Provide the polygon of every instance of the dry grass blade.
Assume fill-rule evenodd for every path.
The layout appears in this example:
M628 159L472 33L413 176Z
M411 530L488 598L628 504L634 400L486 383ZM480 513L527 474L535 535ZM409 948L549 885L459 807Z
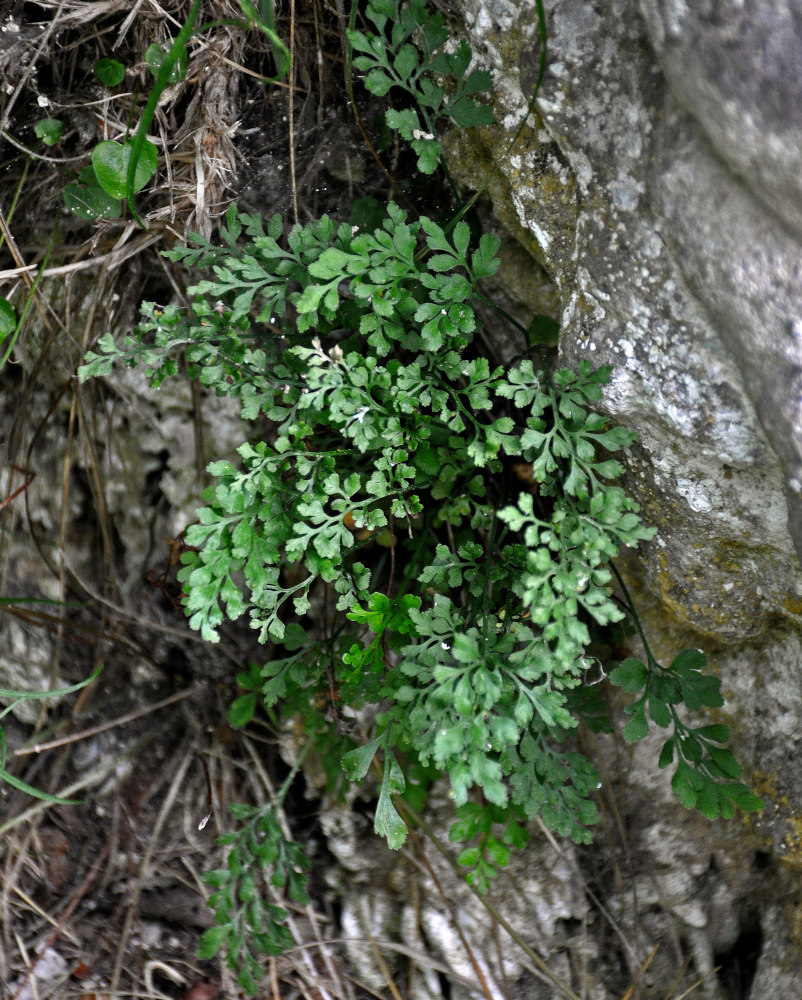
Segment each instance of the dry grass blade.
M76 946L80 946L80 939L67 927L56 921L54 917L37 904L29 895L24 892L17 884L11 885L11 891L23 901L29 908L57 930L63 936Z
M642 964L633 982L624 995L621 1000L631 1000L637 987L638 983L647 970L653 960L659 949L659 944L654 946L650 954Z
M97 2L87 2L87 0L32 0L35 5L47 11L56 11L57 17L63 22L68 22L76 21L84 24L113 13L117 13L126 6L126 0L97 0Z
M719 971L717 968L711 970L704 976L700 978L695 982L685 991L681 994L669 999L671 1000L684 1000L705 983L705 981L709 979Z
M384 977L391 994L394 1000L402 1000L401 994L393 978L389 968L383 958L373 936L368 933L368 940L375 959Z
M195 692L191 688L176 693L153 704L144 706L136 710L85 730L62 737L15 750L15 756L21 756L35 754L58 747L64 746L93 737L131 722L192 696Z
M135 758L151 740L147 738L141 740L129 747L117 757L108 759L75 781L67 785L54 794L62 798L73 798L78 794L99 785L115 771L123 760ZM38 802L0 824L0 837L16 827L23 826L45 811L52 807L48 802Z

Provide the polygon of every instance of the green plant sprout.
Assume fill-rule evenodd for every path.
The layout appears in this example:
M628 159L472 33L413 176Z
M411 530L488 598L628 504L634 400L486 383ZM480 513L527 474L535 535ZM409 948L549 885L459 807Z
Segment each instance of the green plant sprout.
M257 955L277 955L294 944L286 924L287 912L283 907L266 901L259 880L265 869L272 869L271 884L274 890L284 890L292 901L302 905L310 902L306 886L310 863L301 846L287 839L278 818L283 802L311 744L308 740L306 745L273 801L261 807L234 805L230 811L241 824L236 832L222 836L218 842L229 847L226 868L203 873L202 881L216 889L207 902L215 911L216 924L203 933L198 950L199 958L211 958L223 947L227 952L227 965L238 972L238 984L250 994L256 994L261 969Z
M465 845L459 860L480 892L528 839L527 823L536 817L557 834L587 844L597 819L598 772L571 740L580 724L612 732L593 676L592 635L626 616L613 594L612 559L655 534L641 522L636 504L616 483L635 435L596 412L612 369L536 369L529 344L505 366L493 367L475 348L481 283L499 269L497 237L472 234L467 222L413 218L391 201L381 224L363 230L325 217L288 229L278 214L268 221L230 207L217 246L195 235L165 256L210 274L189 288L191 308L143 304L141 325L119 345L106 333L78 371L81 379L109 374L115 362L141 367L156 388L182 368L211 392L236 399L254 434L238 448L238 461L214 461L197 523L189 527L179 577L191 626L214 643L225 621L247 616L259 639L282 652L236 677L241 693L231 706L230 723L245 726L261 705L278 726L282 715L300 717L315 748L329 758L337 754L349 782L379 775L375 830L393 849L402 847L408 832L396 797L419 795L434 774L446 777L457 812L450 838ZM371 0L365 14L378 30L349 33L375 94L400 86L417 105L387 119L412 146L422 170L433 170L442 156L435 129L446 118L461 128L486 122L490 113L472 97L490 84L488 75L469 71L471 52L464 40L444 53L449 34L421 1ZM655 723L675 726L670 745L682 760L675 786L681 801L710 816L760 808L761 801L733 783L735 759L718 745L726 738L723 725L688 729L675 709L712 707L718 682L699 673L699 654L682 653L665 672L646 648L648 665L625 661L612 676L627 692L647 691L630 708L626 739L642 737L646 704ZM274 954L288 943L280 911L263 903L253 873L262 866L297 900L305 897L302 855L281 836L275 811L238 809L245 826L229 838L228 868L212 875L217 926L204 936L204 957L224 946L245 990L256 990L255 953ZM372 705L376 722L357 742L348 718Z
M46 691L25 691L13 689L0 689L0 699L10 699L11 703L0 711L0 720L25 701L47 699L73 693L82 689L94 681L100 674L103 667L99 667L85 680L63 688ZM65 805L79 804L78 800L67 799L39 790L10 773L6 767L7 757L7 743L4 729L0 725L0 781L5 782L14 788L31 796L52 804ZM11 603L10 599L2 599L1 603Z
M34 125L34 133L46 146L53 146L57 144L61 136L63 129L63 124L60 120L51 118L44 118Z
M202 0L194 0L186 19L169 48L163 48L155 43L148 47L144 59L155 80L134 135L122 143L112 140L100 141L91 152L91 164L80 172L78 180L65 185L64 205L80 218L88 220L118 216L126 202L134 220L142 227L133 196L145 187L158 169L158 148L146 138L160 98L168 85L177 83L185 78L188 64L187 45L192 36L219 25L229 24L244 28L254 25L267 36L276 62L277 75L265 83L278 79L289 71L291 53L276 32L274 12L270 0L262 0L258 7L245 0L239 0L246 22L228 19L209 22L195 29ZM119 85L125 77L125 66L116 59L102 58L95 64L94 73L105 86L112 87ZM62 124L56 119L46 119L37 126L36 134L49 144L58 140Z
M416 107L386 111L386 124L410 143L418 157L417 168L422 174L432 174L442 162L442 152L437 133L439 123L450 121L462 129L493 123L493 114L490 108L477 102L472 95L489 90L491 75L482 69L467 72L473 56L466 40L462 38L453 54L443 48L452 37L441 15L433 15L427 10L425 0L415 0L401 5L395 0L371 0L365 15L376 25L377 33L348 30L348 38L352 48L364 54L353 59L353 67L366 73L364 83L367 89L378 96L385 96L393 88L398 88L414 100ZM437 81L438 76L453 81L454 91L448 97Z
M700 672L708 665L707 657L698 649L685 649L676 656L668 668L661 666L653 655L624 582L614 569L630 609L645 651L646 664L630 656L611 672L610 680L629 694L644 693L624 709L629 721L624 730L624 738L629 742L638 742L649 733L649 718L661 728L674 730L663 746L658 762L660 769L670 766L676 758L677 766L670 785L685 808L696 809L710 819L733 817L736 807L748 812L762 810L764 803L742 783L734 780L741 776L742 770L731 750L723 746L730 740L729 726L719 723L689 728L677 712L676 705L682 705L695 713L704 708L716 709L723 706L720 678Z
M26 297L22 307L22 313L18 316L13 304L6 297L0 297L0 369L1 371L11 356L15 345L23 328L29 312L35 303L38 289L49 262L52 245L48 246L33 283L27 291Z

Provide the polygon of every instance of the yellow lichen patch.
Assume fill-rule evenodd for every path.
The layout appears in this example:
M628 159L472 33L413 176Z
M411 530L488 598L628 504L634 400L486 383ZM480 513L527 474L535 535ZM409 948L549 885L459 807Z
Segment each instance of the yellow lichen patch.
M792 899L787 902L784 908L784 921L790 935L795 942L798 949L802 952L802 906L797 899Z
M788 798L784 796L780 802L778 791L778 777L777 772L765 773L756 770L753 777L752 785L754 792L762 797L767 803L767 809L770 802L780 805L788 805Z
M802 814L793 811L786 819L787 828L783 840L785 850L781 856L784 862L798 866L802 866Z
M802 597L795 595L788 595L783 603L784 610L796 619L802 621Z
M756 770L751 777L750 786L754 793L762 797L765 803L765 809L761 817L757 819L757 823L765 825L781 831L781 837L777 854L778 859L789 865L796 867L802 867L802 813L791 808L790 800L786 794L780 794L778 782L779 778L777 772L763 773Z

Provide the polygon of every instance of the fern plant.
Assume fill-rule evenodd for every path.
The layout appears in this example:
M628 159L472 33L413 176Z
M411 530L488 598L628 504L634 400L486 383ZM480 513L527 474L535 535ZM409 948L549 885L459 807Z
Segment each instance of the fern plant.
M526 342L518 359L494 368L474 344L480 283L497 271L499 241L487 233L476 239L465 221L445 225L427 216L415 219L391 202L382 226L366 232L326 217L287 230L283 221L228 210L217 246L195 236L165 256L210 274L190 288L191 310L145 304L142 324L119 345L107 333L79 372L81 378L108 374L115 361L142 367L155 387L185 366L209 391L236 398L255 433L233 456L209 465L213 481L190 529L179 575L191 626L216 643L224 621L246 616L260 641L283 651L241 673L229 720L245 726L260 704L273 716L300 713L312 738L338 756L350 782L378 775L375 830L397 849L408 834L395 797L417 791L432 773L447 776L457 811L451 839L467 845L459 857L479 891L526 841L526 822L537 816L556 833L585 844L598 817L594 796L600 776L571 740L580 722L612 730L592 676L591 633L625 617L612 591L611 559L655 534L639 518L637 506L616 483L634 435L596 413L611 368L536 369ZM443 116L464 127L488 120L474 96L490 79L469 70L470 52L463 41L448 56L441 50L449 36L419 1L371 0L366 13L378 31L350 33L367 86L380 95L396 85L416 99L417 111L387 117L413 145L424 171L440 160L434 128ZM721 724L688 731L675 708L717 705L718 681L699 675L700 659L685 652L668 669L627 659L611 676L626 692L646 691L631 707L626 739L643 737L646 717L675 730L659 763L680 754L675 786L682 801L712 816L761 805L741 783ZM239 811L247 826L231 837L228 868L211 874L218 925L204 936L203 955L225 946L245 988L255 988L254 951L272 954L288 943L280 912L262 903L252 875L253 860L300 901L305 895L302 855L281 835L274 812ZM375 705L373 731L361 733L354 716Z

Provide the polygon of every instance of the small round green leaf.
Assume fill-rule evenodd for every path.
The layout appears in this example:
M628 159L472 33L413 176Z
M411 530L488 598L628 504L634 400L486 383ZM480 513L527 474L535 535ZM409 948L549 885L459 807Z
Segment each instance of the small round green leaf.
M4 342L7 337L15 331L17 323L17 317L14 308L8 299L4 298L0 298L0 346Z
M476 845L466 848L458 855L456 860L459 865L467 867L473 867L479 862L480 856L479 849Z
M145 55L145 61L154 77L158 77L161 68L170 50L161 48L158 44L154 43L147 48ZM178 58L171 68L167 79L167 83L177 83L185 79L188 63L188 55L186 49L183 45Z
M97 78L105 85L109 87L113 87L119 85L125 77L125 66L117 60L106 58L101 58L95 64L93 71Z
M239 728L243 727L249 723L253 717L256 707L256 695L253 693L248 693L236 699L229 708L229 724L235 728Z
M37 137L48 146L53 146L58 142L62 134L63 128L63 124L60 120L52 118L46 118L39 121L34 127L34 131Z
M124 145L110 140L99 143L92 152L92 162L99 185L111 198L122 199L128 197L127 182L127 173L132 149L130 141ZM158 155L156 147L147 140L142 147L139 159L136 165L133 188L133 193L142 189L156 172Z
M621 687L629 693L636 693L641 690L647 681L649 672L646 665L634 658L629 657L610 673L610 679L614 685Z

